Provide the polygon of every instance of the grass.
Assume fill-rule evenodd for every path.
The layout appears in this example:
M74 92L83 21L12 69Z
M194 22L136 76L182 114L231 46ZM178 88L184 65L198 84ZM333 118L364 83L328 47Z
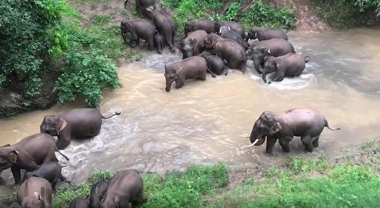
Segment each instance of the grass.
M370 140L366 141L361 145L361 149L363 150L370 149L373 147L374 147L375 143L375 139Z

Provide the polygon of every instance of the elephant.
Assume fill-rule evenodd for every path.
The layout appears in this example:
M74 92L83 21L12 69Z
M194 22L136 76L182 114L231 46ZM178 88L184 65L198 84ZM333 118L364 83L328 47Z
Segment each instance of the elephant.
M98 109L86 108L76 109L66 113L59 115L49 115L44 117L43 121L40 126L40 132L49 134L53 136L58 136L57 146L59 150L65 149L70 143L72 139L81 139L92 138L98 135L100 131L102 123L102 119L108 119L116 115L120 115L122 113L117 112L112 115L108 117L103 116Z
M230 28L230 29L234 31L238 34L244 39L245 39L245 35L246 36L244 27L242 27L239 23L231 21L220 21L215 23L215 31L219 32L220 34L220 30L221 26L226 26Z
M154 35L156 30L154 28L150 23L145 20L141 19L135 19L131 20L123 20L121 21L121 25L120 27L122 36L125 43L128 44L126 36L127 33L130 33L131 36L129 45L134 48L134 44L138 47L140 43L140 39L141 39L145 40L148 44L149 50L154 50Z
M204 40L207 36L207 33L203 30L198 30L193 32L192 32L182 41L181 46L181 50L183 54L183 59L200 54L204 49Z
M162 54L164 46L163 43L164 45L164 41L162 36L157 30L154 35L154 42L156 49L159 54Z
M25 169L27 171L33 171L39 168L39 165L49 162L58 162L58 159L56 158L55 151L62 155L65 159L69 161L67 157L60 152L59 152L52 136L44 133L38 133L33 135L32 135L25 138L21 141L13 145L7 145L0 148L0 173L4 170L10 168L15 180L15 184L19 184L21 181L21 169Z
M166 43L170 46L170 49L173 53L174 49L174 40L178 26L174 19L170 15L166 14L162 8L161 4L156 3L154 6L153 17L153 21L156 28L164 37Z
M98 208L100 207L100 203L104 194L107 189L108 184L107 183L103 181L100 181L93 185L93 186L91 190L90 197L90 207L93 208Z
M132 170L127 170L119 172L113 177L109 180L107 189L104 195L103 194L103 199L101 203L101 208L113 208L117 207L124 208L131 208L142 204L147 202L148 198L144 195L143 186L143 181L140 175L137 170L131 169Z
M198 55L206 59L207 63L208 69L217 75L225 74L225 77L228 73L228 69L226 68L223 60L217 56L208 54L202 54Z
M227 39L233 40L242 46L246 49L248 49L249 46L248 45L241 36L234 31L232 30L227 26L221 26L219 31L219 35L224 38Z
M185 27L185 35L187 36L189 32L195 31L198 30L203 30L207 33L215 33L219 30L215 30L216 26L215 27L215 22L210 20L204 19L200 19L202 20L196 20L188 22L186 22Z
M170 92L171 86L173 82L176 82L176 87L177 89L181 88L184 84L185 80L192 79L201 79L199 80L205 81L207 72L208 70L212 75L214 78L215 76L208 68L206 59L203 58L198 56L193 56L174 63L169 64L165 65L165 74L164 74L166 81L166 92Z
M21 207L22 208L52 208L52 191L51 187L49 183L46 179L35 177L31 177L22 183L17 192L18 201Z
M281 146L284 152L290 152L289 142L293 139L294 136L299 136L307 152L313 152L313 149L319 146L319 137L325 127L331 130L340 130L340 128L330 128L328 122L323 115L313 110L305 108L295 108L279 113L275 113L268 111L263 112L254 124L250 137L251 145L259 146L263 144L267 137L266 153L273 155L273 148L278 138Z
M30 172L26 172L25 175L24 180L25 180L31 177L38 177L46 179L50 184L51 182L53 190L56 190L56 185L58 181L58 180L65 181L66 181L66 178L62 175L61 170L62 172L62 167L59 163L50 161L49 162L43 163L39 168L35 170Z
M287 35L284 31L276 29L268 28L259 28L255 27L249 32L246 38L249 39L258 39L259 41L268 40L276 38L279 39L288 40L288 36Z
M152 13L147 9L155 4L155 0L135 0L136 5L136 9L139 13L139 14L144 16L150 19L152 19ZM127 9L127 6L128 0L125 0L124 4L124 8Z
M246 52L248 59L254 61L254 65L256 72L260 74L262 73L260 69L263 65L265 61L265 57L268 56L272 56L276 57L284 55L290 53L295 53L295 51L293 45L289 42L285 40L274 38L276 39L272 39L263 41L255 41L249 48Z
M246 63L247 59L245 51L243 47L234 41L233 40L225 39L219 36L214 33L209 33L205 40L205 46L207 49L211 49L215 51L217 56L221 58L222 60L226 60L228 64L229 67L233 69L240 69L244 74L246 70Z
M300 76L304 70L305 68L305 63L306 63L310 60L309 56L304 57L300 55L294 53L290 53L285 55L277 57L273 57L271 56L266 58L264 65L264 67L262 70L262 78L264 82L270 84L272 80L273 81L281 81L286 77L291 77ZM266 77L267 73L268 74L273 72L275 72L271 77L271 81L267 82Z
M86 199L79 197L77 198L70 203L69 208L88 208L90 207L87 201L86 200Z

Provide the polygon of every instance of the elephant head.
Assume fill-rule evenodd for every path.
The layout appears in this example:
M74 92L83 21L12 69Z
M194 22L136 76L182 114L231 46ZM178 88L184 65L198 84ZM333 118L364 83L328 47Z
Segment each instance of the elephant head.
M252 39L258 39L258 32L262 31L261 30L261 28L255 27L247 34L247 37L246 35L247 40Z
M266 75L270 73L275 72L278 70L279 66L277 62L276 61L275 57L265 57L264 60L265 60L263 69L262 70L262 78L265 83L267 83L266 79Z
M131 21L127 20L123 20L121 23L120 29L121 29L122 36L125 43L129 43L127 42L126 33L130 33L132 42L133 40L137 40L138 38L137 34L135 30Z
M207 49L215 49L215 46L220 39L220 35L219 37L218 35L214 33L209 33L211 34L208 34L204 41L204 44Z
M185 35L186 35L190 32L194 30L194 22L192 21L190 22L186 22L185 27Z
M247 59L255 61L254 62L254 66L256 70L260 75L261 73L260 67L263 65L265 61L265 57L271 54L271 52L269 48L264 47L260 46L256 46L257 43L255 43L246 51Z
M188 39L183 40L182 44L181 42L181 50L183 54L183 59L190 57L194 55L194 49L197 47L198 43L196 39L194 38L190 39L186 40Z
M218 32L219 36L220 35L229 30L231 30L230 27L226 26L221 26Z
M35 192L34 193L33 197L27 198L22 202L21 207L22 208L44 208L46 207L45 202L41 199L41 195L39 193Z
M40 132L42 133L46 133L52 136L59 136L60 132L67 127L67 123L64 119L54 115L48 115L50 116L45 116L41 125L40 126Z
M165 74L164 74L166 81L166 91L169 92L170 92L171 86L173 82L177 80L179 76L179 72L181 71L181 67L173 67L165 65Z
M4 146L0 148L0 173L4 170L8 169L9 168L13 165L17 163L19 154L19 151L15 150L12 146Z
M114 198L109 197L108 198L106 193L102 200L100 207L101 208L113 208L128 207L126 206L122 206L123 202L121 202L118 196L112 197ZM128 205L128 202L127 203Z
M254 125L250 136L250 140L253 145L258 146L262 145L265 141L266 137L275 135L277 133L282 130L281 124L276 120L275 116L272 112L266 111L261 114L261 115Z

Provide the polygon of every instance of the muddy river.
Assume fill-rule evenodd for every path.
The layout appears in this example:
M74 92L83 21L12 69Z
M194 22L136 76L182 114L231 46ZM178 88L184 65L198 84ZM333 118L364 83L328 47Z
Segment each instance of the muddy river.
M191 163L201 163L206 164L223 161L232 166L275 165L289 157L298 156L315 157L321 155L335 157L344 154L343 150L379 136L378 125L380 118L380 41L380 29L355 29L347 31L316 33L290 33L290 40L294 45L298 53L312 56L302 77L286 79L282 82L265 85L249 64L250 73L244 75L240 72L231 71L227 76L220 76L214 79L208 76L206 81L190 81L180 90L173 89L169 94L165 92L165 80L163 74L163 65L180 59L180 54L175 55L168 52L163 55L152 53L142 60L119 68L118 73L124 88L105 93L100 107L103 114L120 111L123 115L104 121L101 133L96 138L82 142L74 142L63 152L71 159L69 167L64 168L64 175L83 180L96 169L109 169L113 171L129 168L135 168L142 171L164 172L168 170L181 170ZM245 148L250 143L248 138L254 122L264 110L282 111L297 107L306 107L315 109L325 115L331 126L343 128L338 133L325 129L321 136L320 145L313 153L305 153L299 139L295 138L291 144L291 153L285 155L277 143L275 150L277 157L269 157L264 153L265 146ZM38 132L40 123L45 115L61 113L80 106L79 102L65 105L58 105L49 110L32 112L18 116L12 120L0 121L0 145L19 141L27 136ZM14 180L8 170L1 175L10 182Z

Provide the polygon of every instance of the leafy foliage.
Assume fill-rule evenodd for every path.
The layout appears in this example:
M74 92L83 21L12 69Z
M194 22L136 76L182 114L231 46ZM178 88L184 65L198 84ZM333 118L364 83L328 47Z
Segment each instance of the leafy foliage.
M89 179L88 177L88 182L91 184L95 184L100 181L106 181L112 177L112 175L110 171L108 170L98 170L96 171L90 175Z
M226 13L225 18L225 19L229 21L233 21L237 20L238 12L239 12L240 4L236 2L234 2L230 4Z

